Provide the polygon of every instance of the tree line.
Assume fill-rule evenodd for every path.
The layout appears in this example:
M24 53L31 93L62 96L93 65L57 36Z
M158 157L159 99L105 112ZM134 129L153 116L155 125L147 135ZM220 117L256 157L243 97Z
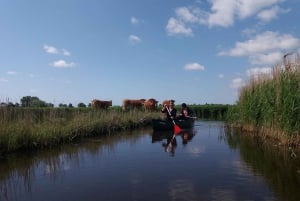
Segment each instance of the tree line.
M0 107L40 107L44 108L48 107L53 108L55 104L46 102L35 96L25 96L20 99L20 103L5 102L1 102L0 105ZM61 103L57 106L60 107L65 107L72 108L74 107L72 103L66 104ZM82 103L78 103L77 107L83 108L92 106L89 104L87 105L81 102Z

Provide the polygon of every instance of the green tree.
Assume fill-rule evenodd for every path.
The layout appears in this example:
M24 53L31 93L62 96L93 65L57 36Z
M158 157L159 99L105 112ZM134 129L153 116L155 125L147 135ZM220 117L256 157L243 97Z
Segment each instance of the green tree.
M85 108L86 106L86 104L85 104L81 102L81 104L80 102L77 106L81 108Z
M21 106L24 107L53 107L53 104L49 103L47 103L44 101L39 99L38 97L34 96L25 96L21 98L20 103L21 101Z

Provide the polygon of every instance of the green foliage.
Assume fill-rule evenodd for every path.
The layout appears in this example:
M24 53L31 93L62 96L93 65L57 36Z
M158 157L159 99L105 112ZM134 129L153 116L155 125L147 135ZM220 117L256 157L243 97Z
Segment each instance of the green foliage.
M214 104L205 104L203 105L191 105L190 107L193 111L195 116L196 116L201 119L220 120L224 120L227 112L228 108L230 105Z
M227 121L245 125L250 125L259 130L264 127L273 130L277 130L284 133L289 136L295 135L299 134L300 128L300 76L299 61L296 61L296 68L288 70L282 70L279 65L273 69L272 76L260 76L257 78L250 81L247 86L243 87L240 93L239 99L235 107L228 108Z
M117 108L110 109L105 111L101 110L94 110L90 108L75 108L67 107L57 108L25 107L2 107L0 110L0 157L1 154L21 149L51 147L63 143L70 142L76 139L87 136L107 134L115 131L135 128L144 125L149 124L151 119L160 117L161 113L146 113L142 111L133 111L123 112Z
M78 106L80 108L85 108L87 106L83 103L79 103Z
M33 96L35 97L29 96L26 96L22 97L20 101L21 101L21 106L24 107L53 107L53 104L49 103L44 102L46 101L41 100L37 97Z

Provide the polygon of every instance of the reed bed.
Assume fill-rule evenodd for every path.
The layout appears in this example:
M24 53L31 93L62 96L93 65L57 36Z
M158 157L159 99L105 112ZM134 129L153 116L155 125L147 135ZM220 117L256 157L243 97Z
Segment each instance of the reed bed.
M125 112L113 109L104 111L102 110L93 110L89 108L38 108L9 107L5 108L0 108L0 156L6 153L18 150L28 149L43 148L54 146L63 143L67 143L86 136L109 134L116 131L136 128L142 126L148 125L153 117L154 118L160 117L161 114L156 112L147 112L135 110Z
M284 65L279 64L274 67L271 74L269 75L264 74L250 80L246 86L241 89L238 101L235 106L229 107L227 117L228 122L242 126L243 129L253 131L256 133L279 140L282 143L300 147L299 133L300 131L300 62L299 55L297 55L294 61Z

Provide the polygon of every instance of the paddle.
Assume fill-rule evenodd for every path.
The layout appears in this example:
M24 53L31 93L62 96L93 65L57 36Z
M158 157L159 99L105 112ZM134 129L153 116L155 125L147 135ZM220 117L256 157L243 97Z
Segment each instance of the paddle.
M174 125L174 135L180 133L181 132L181 128L177 125L173 119L172 120L172 121ZM166 107L167 110L170 117L171 117L171 114L168 107Z

